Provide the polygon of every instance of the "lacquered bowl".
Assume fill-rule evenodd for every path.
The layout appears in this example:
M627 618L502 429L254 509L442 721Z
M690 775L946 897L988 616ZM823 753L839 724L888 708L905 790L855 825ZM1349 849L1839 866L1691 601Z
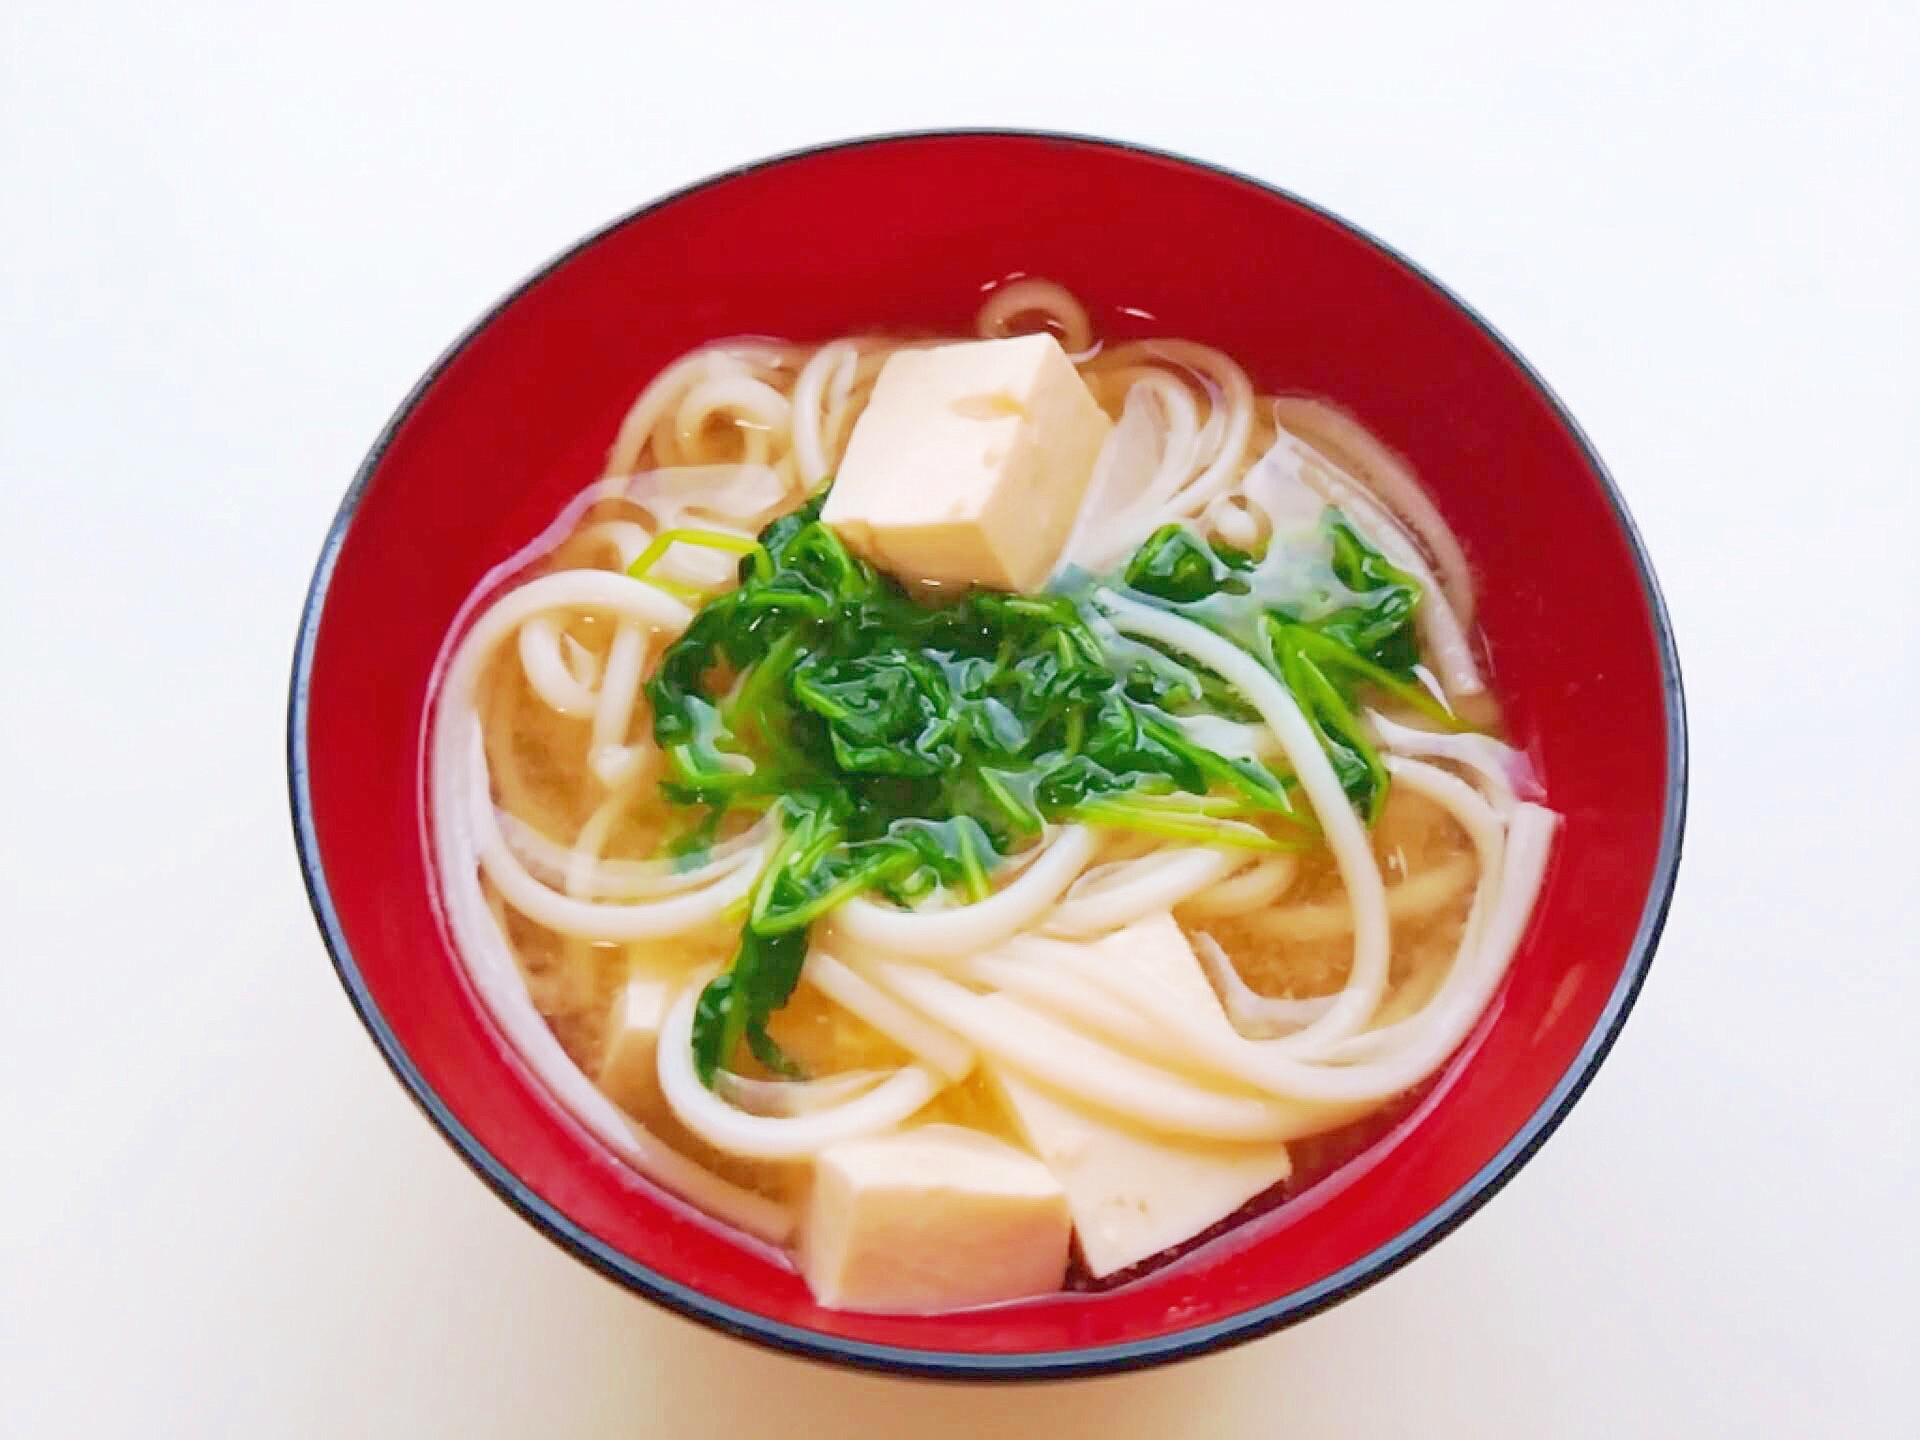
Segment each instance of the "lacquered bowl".
M399 1080L477 1174L553 1241L629 1288L714 1327L794 1353L872 1368L944 1376L1051 1376L1141 1367L1251 1338L1317 1312L1392 1272L1460 1224L1506 1183L1568 1113L1613 1043L1644 980L1675 882L1685 805L1685 721L1676 655L1654 575L1619 494L1580 431L1544 383L1484 320L1399 254L1311 204L1251 179L1161 153L1078 137L955 132L879 138L810 150L740 168L644 206L553 260L508 295L433 364L372 447L326 539L298 634L288 727L294 832L316 918L348 995ZM1180 334L1226 349L1262 388L1331 397L1411 459L1475 564L1497 695L1566 821L1529 934L1492 1008L1428 1095L1396 1128L1328 1181L1145 1278L1111 1291L938 1317L879 1317L822 1310L782 1261L736 1240L615 1162L553 1103L505 1048L460 979L428 882L421 764L429 673L458 607L486 571L532 538L597 472L623 411L660 366L700 341L748 332L810 341L861 330L967 331L982 285L1023 270L1077 291L1106 335Z

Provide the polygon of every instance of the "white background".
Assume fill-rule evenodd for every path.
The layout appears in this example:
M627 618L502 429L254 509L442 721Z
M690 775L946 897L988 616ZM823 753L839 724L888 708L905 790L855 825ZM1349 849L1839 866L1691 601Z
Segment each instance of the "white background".
M1920 1434L1919 948L1912 876L1920 649L1912 578L1920 510L1920 13L1910 0L1724 3L1167 4L890 6L566 4L85 5L8 0L0 9L0 1435L277 1436L1751 1436ZM752 1350L655 1311L566 1259L475 1182L400 1092L346 1005L309 919L289 841L282 763L283 692L299 604L325 526L364 449L421 369L496 295L572 238L661 190L757 155L858 132L961 123L1063 127L1155 142L1263 175L1318 199L1416 256L1488 314L1558 387L1618 476L1666 583L1689 686L1696 772L1681 891L1650 984L1612 1059L1562 1132L1489 1209L1409 1270L1326 1317L1251 1347L1160 1373L1058 1387L963 1391L839 1374Z

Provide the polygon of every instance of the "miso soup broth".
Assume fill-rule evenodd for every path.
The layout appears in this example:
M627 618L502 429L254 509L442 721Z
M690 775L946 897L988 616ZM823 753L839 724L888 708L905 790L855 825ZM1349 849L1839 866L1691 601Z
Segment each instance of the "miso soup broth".
M726 1225L786 1248L822 1304L879 1311L938 1311L1122 1282L1341 1165L1396 1119L1453 1054L1497 990L1532 908L1556 825L1522 754L1502 738L1474 626L1474 576L1444 520L1400 459L1331 403L1258 394L1233 358L1187 339L1102 343L1083 307L1060 286L1024 278L991 293L973 337L719 340L680 359L645 387L611 444L607 465L538 542L487 578L449 642L434 700L428 792L442 904L459 956L485 1009L559 1103L625 1162Z

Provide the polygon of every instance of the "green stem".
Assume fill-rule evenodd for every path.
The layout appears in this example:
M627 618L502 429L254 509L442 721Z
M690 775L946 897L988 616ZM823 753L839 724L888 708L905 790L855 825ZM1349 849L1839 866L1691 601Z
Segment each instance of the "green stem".
M1287 639L1296 649L1316 662L1320 667L1342 669L1355 678L1385 691L1455 734L1472 728L1420 686L1396 676L1338 643L1304 626L1289 625Z
M1208 778L1237 791L1257 808L1292 815L1294 807L1283 786L1275 779L1270 782L1263 778L1264 766L1259 774L1248 773L1223 756L1196 744L1177 726L1149 715L1144 717L1144 725L1149 735L1186 758Z
M1069 812L1069 817L1095 826L1120 829L1172 839L1255 850L1275 851L1299 847L1300 842L1287 843L1246 822L1216 818L1203 812L1162 809L1137 805L1132 798L1105 797L1081 802Z
M755 570L765 575L770 569L770 560L763 546L755 539L718 531L688 528L672 528L659 533L626 570L628 575L683 597L699 597L705 594L700 588L669 580L649 579L647 574L674 545L683 544L735 554L755 556Z
M966 883L969 901L976 903L986 898L991 892L990 884L973 839L970 827L963 824L955 826L957 846Z
M977 772L982 788L990 799L994 801L1013 829L1029 836L1041 834L1045 822L1035 811L1020 802L999 772L982 767Z
M906 873L917 861L917 857L905 850L880 850L870 859L852 870L836 884L807 903L775 917L766 918L763 905L757 903L751 923L756 932L771 936L803 928L847 901L879 886L897 875Z

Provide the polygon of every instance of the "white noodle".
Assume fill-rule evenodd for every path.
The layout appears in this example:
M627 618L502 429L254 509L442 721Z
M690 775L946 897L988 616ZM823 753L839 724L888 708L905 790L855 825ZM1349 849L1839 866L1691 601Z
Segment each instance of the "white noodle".
M1440 991L1413 1017L1362 1036L1327 1057L1356 1063L1304 1064L1284 1053L1292 1038L1253 1041L1236 1033L1221 1015L1202 1015L1171 1004L1165 988L1127 967L1087 965L1074 956L1070 967L1161 1022L1170 1035L1194 1046L1213 1064L1245 1083L1281 1096L1335 1103L1376 1103L1419 1083L1441 1067L1476 1023L1502 977L1529 918L1545 868L1557 817L1539 806L1523 803L1513 812L1498 872L1485 870L1460 953ZM1427 766L1430 775L1398 769L1395 776L1451 809L1478 844L1500 832L1489 807L1463 781Z
M464 757L447 758L438 746L465 744L460 732L468 725L481 751L470 763L477 790L464 800L472 812L468 822L479 865L511 906L555 931L584 939L618 941L667 937L711 923L751 889L757 868L744 866L724 874L702 890L646 904L603 905L567 896L546 886L528 872L505 841L487 791L484 745L472 705L477 678L493 648L525 621L555 610L579 609L611 612L632 623L677 634L692 618L687 606L656 588L617 573L579 569L540 577L506 594L486 610L453 652L436 711L436 765L468 765Z
M616 824L632 803L647 776L648 767L634 766L631 771L602 801L582 826L566 856L561 887L567 895L577 899L593 899L600 857ZM499 813L496 809L495 819L498 824Z
M1482 797L1461 779L1424 762L1391 756L1386 762L1395 782L1443 806L1466 831L1475 848L1482 879L1461 937L1456 957L1439 991L1414 1016L1349 1039L1335 1054L1341 1060L1374 1060L1429 1029L1443 1028L1457 1019L1462 996L1478 994L1489 965L1504 967L1505 956L1497 956L1482 942L1489 909L1499 905L1514 881L1506 866L1507 834L1498 815ZM1467 1019L1476 1019L1484 999Z
M1298 858L1290 854L1278 854L1265 857L1193 894L1177 906L1184 917L1223 917L1241 915L1262 909L1278 899L1292 884L1298 872Z
M943 1080L921 1066L911 1065L893 1073L879 1085L839 1105L800 1115L781 1117L754 1115L738 1110L707 1089L695 1072L691 1040L694 1014L705 975L685 987L665 1018L657 1048L657 1072L663 1095L678 1120L701 1139L730 1154L757 1159L788 1160L809 1157L832 1143L892 1129L923 1107L943 1086Z
M669 410L676 407L688 388L705 376L748 373L746 362L728 354L724 346L715 346L699 349L671 365L650 383L628 410L610 451L601 493L612 495L624 494L627 478L638 468L641 457L655 442L655 433Z
M616 572L581 569L558 572L536 578L503 595L474 625L457 650L443 686L450 691L458 679L468 685L468 696L479 667L493 648L527 620L551 611L600 611L675 636L691 621L692 611L682 602L658 588Z
M1280 750L1277 740L1265 725L1232 720L1221 716L1201 712L1172 717L1174 724L1195 744L1228 758L1252 760L1269 758Z
M1063 561L1095 573L1104 572L1164 523L1196 516L1234 483L1243 462L1253 420L1253 395L1245 374L1232 360L1208 347L1177 341L1152 341L1138 347L1153 360L1174 365L1211 381L1212 406L1206 424L1194 432L1195 408L1189 388L1165 369L1147 371L1130 386L1120 422L1109 437L1090 486L1089 516L1071 540ZM1167 417L1167 428L1152 436L1150 413L1156 403ZM1136 479L1151 464L1147 480Z
M743 375L713 377L696 383L683 396L674 416L675 437L684 455L696 452L707 424L718 414L737 417L748 463L766 464L775 442L787 438L790 405L785 395L763 381Z
M624 942L674 937L716 922L749 895L767 855L763 852L752 861L729 868L703 888L638 903L602 903L575 898L546 886L529 873L507 845L497 823L490 799L482 794L474 821L480 867L509 905L550 930L588 940Z
M1383 885L1367 833L1354 811L1315 734L1292 695L1251 656L1227 640L1190 621L1104 590L1095 599L1122 631L1158 641L1208 666L1239 691L1277 738L1318 819L1345 886L1355 918L1355 954L1344 990L1323 1016L1284 1043L1304 1054L1355 1033L1373 1013L1384 991L1389 965L1389 926Z
M789 491L775 467L750 463L721 463L664 467L642 472L629 478L622 493L653 516L661 529L685 526L726 530L730 533L751 534L789 503Z
M457 958L481 1003L507 1042L555 1100L597 1139L628 1164L718 1220L778 1245L794 1232L794 1216L786 1206L720 1178L668 1146L621 1111L572 1061L535 1007L507 941L479 889L474 839L465 821L473 809L468 791L485 788L484 775L474 775L471 766L484 764L478 720L471 712L447 714L444 703L437 718L432 773L435 850L442 899Z
M1322 1016L1331 1003L1330 997L1299 998L1262 996L1247 986L1223 948L1211 935L1199 931L1192 936L1195 950L1234 1028L1250 1038L1268 1038L1295 1032Z
M1467 857L1451 857L1386 889L1386 912L1393 923L1424 919L1444 909L1474 882L1475 864ZM1353 932L1354 910L1344 899L1335 899L1260 912L1246 917L1246 926L1266 938L1294 943L1335 940Z
M858 945L891 955L936 959L962 956L986 949L1033 925L1062 894L1091 856L1095 842L1084 826L1070 825L1060 829L1019 876L983 901L940 910L902 910L860 897L849 900L832 914L833 931Z
M1109 431L1095 462L1083 500L1054 572L1058 574L1073 566L1091 572L1104 571L1117 557L1120 545L1114 535L1128 533L1128 520L1155 479L1168 451L1169 435L1153 418L1151 393L1144 383L1136 383L1128 392L1120 417ZM1193 405L1188 400L1189 424Z
M588 763L606 786L617 786L643 763L651 745L646 741L630 746L627 741L644 673L647 645L640 629L629 622L618 627L608 656L593 717Z
M1155 427L1158 462L1134 503L1147 510L1170 501L1202 464L1203 445L1199 409L1192 388L1183 378L1161 368L1143 367L1127 392L1127 408L1145 406L1149 420L1156 409L1160 419ZM1216 411L1208 417L1214 432L1210 441L1216 445L1224 428Z
M1149 1128L1170 1133L1221 1140L1271 1140L1292 1138L1295 1118L1287 1106L1264 1097L1213 1090L1100 1045L1002 995L977 996L948 978L918 966L886 962L875 967L880 982L1002 1063L1051 1088Z
M600 663L598 657L570 633L561 632L561 647L567 669L576 682L590 689L597 689L600 676Z
M557 843L516 817L496 807L496 820L514 856L545 884L557 886L580 899L632 900L702 888L741 864L759 860L771 832L771 821L763 819L748 831L687 859L632 860L595 859L591 866L576 870L579 840L571 847ZM610 795L601 808L612 807L615 798Z
M1379 744L1396 753L1410 756L1442 758L1469 768L1482 778L1490 800L1501 815L1508 815L1521 795L1536 799L1541 792L1526 753L1485 734L1432 732L1397 723L1376 712L1368 712L1366 718Z
M744 1113L775 1118L794 1118L832 1108L872 1090L889 1072L870 1070L845 1072L808 1080L770 1080L747 1077L722 1069L715 1073L713 1091L720 1099Z
M1176 1042L1169 1044L1162 1030L1144 1015L1072 974L1060 962L1062 942L1021 935L990 953L965 962L959 972L965 979L999 993L1015 997L1077 1027L1112 1040L1143 1059L1175 1068L1209 1070L1194 1066L1190 1050Z
M597 523L583 532L583 539L596 540L613 550L618 568L623 571L632 565L652 539L644 526L633 520L610 520Z
M850 379L852 366L858 359L858 347L851 341L836 341L818 349L802 369L795 385L791 408L791 430L794 452L801 480L810 492L825 481L829 472L824 425L826 421L825 390L830 378L837 379L844 363Z
M1204 512L1204 526L1218 539L1228 545L1252 552L1265 537L1266 532L1242 495L1229 494L1218 497Z
M1241 857L1220 849L1171 849L1156 851L1105 871L1088 870L1077 880L1040 926L1042 934L1080 938L1105 933L1178 905L1233 870Z
M816 946L810 951L802 977L820 992L949 1081L956 1084L971 1071L976 1061L972 1050L963 1040L932 1022L875 985L857 969Z
M562 633L556 621L549 616L536 616L521 625L517 639L518 652L528 684L551 709L561 714L583 716L593 713L597 699L593 685L578 677L562 654Z
M981 307L976 322L978 333L985 338L1002 338L1016 333L1013 322L1024 317L1042 316L1057 330L1062 348L1076 360L1089 353L1093 345L1092 326L1086 311L1072 293L1057 283L1038 278L1024 278L998 287Z

